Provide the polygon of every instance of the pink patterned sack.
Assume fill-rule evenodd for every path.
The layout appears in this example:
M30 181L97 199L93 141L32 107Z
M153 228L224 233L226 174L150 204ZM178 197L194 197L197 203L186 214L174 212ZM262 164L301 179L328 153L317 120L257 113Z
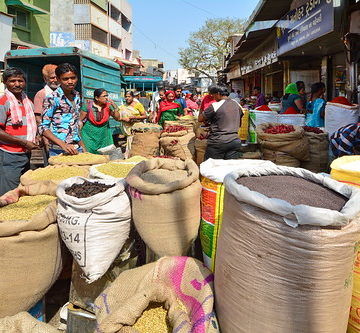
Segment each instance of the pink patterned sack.
M213 290L213 274L198 260L188 257L163 257L156 262L123 272L95 301L97 323L97 332L105 333L114 332L129 332L135 333L139 331L132 327L151 302L163 303L168 315L169 322L172 328L172 332L179 333L212 333L219 332L215 314L213 310L214 299Z

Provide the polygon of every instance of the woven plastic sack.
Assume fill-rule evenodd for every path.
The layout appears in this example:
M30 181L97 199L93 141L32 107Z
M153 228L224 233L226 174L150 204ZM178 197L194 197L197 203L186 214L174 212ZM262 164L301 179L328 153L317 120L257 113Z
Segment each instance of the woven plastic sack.
M305 115L301 114L278 114L275 122L283 124L287 124L299 126L304 126L305 124Z
M217 322L213 309L214 296L212 291L214 275L199 261L193 258L185 257L164 257L153 263L124 272L95 300L97 323L98 321L97 332L102 333L108 332L131 333L139 333L132 326L151 302L163 303L168 312L168 318L172 327L172 332L183 333L193 332L198 333L213 333L218 332Z
M280 167L272 167L242 170L231 173L225 177L225 191L223 224L218 243L215 274L216 309L220 326L222 332L255 333L261 332L274 333L302 333L306 332L327 333L346 332L351 299L352 285L351 274L360 231L360 219L356 218L360 210L359 202L360 192L356 189L303 169ZM294 206L284 200L269 198L236 182L241 177L256 177L263 175L289 175L309 180L329 188L347 197L348 201L340 212L327 209L300 205Z
M240 140L246 141L248 140L249 132L249 110L244 108L242 108L243 115L241 119L241 125L239 129L238 133Z
M133 168L127 177L126 180L130 187L131 198L132 202L132 216L137 230L144 241L151 250L159 256L178 255L186 255L192 243L197 238L200 219L200 200L201 186L199 180L199 170L194 161L190 160L183 161L179 160L157 158L142 162ZM179 173L182 178L165 183L159 183L155 178L153 182L143 180L141 177L149 171L157 171L167 170L176 177Z
M0 303L0 318L6 316L14 315L21 311L27 311L39 301L46 293L57 279L62 269L62 262L60 244L60 239L56 222L56 200L50 204L40 213L32 217L31 220L5 221L1 221L1 207L0 211L0 296L2 301ZM3 195L0 199L0 206L17 202L21 196L50 195L55 195L56 184L50 183L37 184L28 186L22 186Z
M124 187L124 183L106 179L96 180L88 179L87 181L94 182L98 182L109 185L115 185L104 192L85 198L79 198L66 194L65 190L73 184L80 184L84 182L85 178L79 177L73 177L62 182L58 187L56 192L58 199L57 216L61 237L77 262L84 272L84 277L89 284L103 276L119 253L129 235L130 229L131 212L130 203Z
M262 124L267 123L272 123L277 122L277 113L272 111L258 111L254 110L249 112L249 142L252 143L257 143L257 138L256 127Z
M350 156L344 156L336 159L330 164L331 170L331 178L347 184L355 186L360 188L360 155L354 155Z
M328 133L329 139L333 133L342 127L350 124L358 122L360 114L359 105L355 105L349 106L341 104L335 103L327 102L325 108L325 131Z
M323 172L327 171L328 165L328 156L329 142L327 133L318 133L320 134L305 131L305 135L309 142L309 161L305 161L301 162L301 167L309 170L316 173Z
M78 166L58 165L54 165L52 166L48 166L44 168L40 168L33 170L29 170L24 174L20 177L20 181L21 185L28 185L40 183L45 181L51 181L56 184L57 184L61 183L64 179L72 177L73 176L69 175L67 171L68 171L70 167L72 168L76 168L77 171L78 169L78 176L87 177L89 176L89 167L87 166ZM43 171L51 173L51 170L56 170L61 171L63 175L62 179L55 179L39 180L33 178L36 177L36 174Z

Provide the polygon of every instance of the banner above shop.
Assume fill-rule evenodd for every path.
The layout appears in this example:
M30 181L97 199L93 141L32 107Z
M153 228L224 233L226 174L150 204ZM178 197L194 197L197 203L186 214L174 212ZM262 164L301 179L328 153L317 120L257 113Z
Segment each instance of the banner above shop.
M287 13L276 25L277 28L278 56L303 45L328 33L333 31L334 27L334 13L333 0L309 0L303 5Z

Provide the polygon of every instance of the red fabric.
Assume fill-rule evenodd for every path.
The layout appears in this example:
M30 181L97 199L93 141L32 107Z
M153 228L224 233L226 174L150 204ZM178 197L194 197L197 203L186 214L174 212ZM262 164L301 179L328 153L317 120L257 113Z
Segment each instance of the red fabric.
M264 105L260 106L256 108L255 109L255 110L260 111L272 111L267 105Z
M98 120L96 119L93 108L93 103L88 103L87 105L88 115L87 115L90 122L95 125L98 126L100 126L104 124L109 120L110 114L110 103L107 103L105 107L101 109L103 110L102 111L97 113L100 115L100 116Z
M156 122L159 122L162 112L172 109L175 109L179 107L181 105L177 104L179 103L171 102L166 99L167 100L161 100L159 104L159 108L158 113L156 118ZM166 91L165 94L166 98L171 93L175 96L175 92L170 90L168 91Z
M331 99L331 103L334 103L341 104L349 106L353 106L353 104L348 101L345 97L344 97L341 96L337 97L332 100Z
M209 106L215 102L215 99L210 95L206 95L203 99L200 106L200 110L202 111L206 110Z
M297 110L293 107L289 107L283 114L298 114Z

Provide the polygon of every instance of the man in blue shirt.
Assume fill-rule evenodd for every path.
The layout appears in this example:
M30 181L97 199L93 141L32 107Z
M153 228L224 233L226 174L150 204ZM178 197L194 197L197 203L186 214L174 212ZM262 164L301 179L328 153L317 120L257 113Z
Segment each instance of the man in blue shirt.
M182 96L182 90L181 86L176 86L174 87L175 95L175 102L179 103L184 111L184 114L187 115L189 110L189 108L187 108L187 105L185 100Z
M360 123L353 123L342 127L332 134L330 138L330 143L331 149L335 157L340 157L346 155L355 155L360 154Z

